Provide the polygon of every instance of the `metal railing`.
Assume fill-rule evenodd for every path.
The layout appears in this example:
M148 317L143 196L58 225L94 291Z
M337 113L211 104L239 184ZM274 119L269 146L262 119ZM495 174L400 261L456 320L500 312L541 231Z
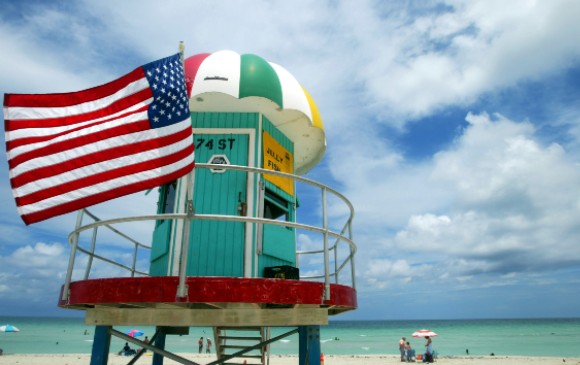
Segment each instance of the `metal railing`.
M321 226L317 225L268 219L254 216L248 216L186 213L158 214L101 220L86 209L79 211L75 228L69 235L68 239L71 249L67 273L62 298L65 302L68 298L70 285L74 274L78 253L89 256L84 269L83 280L89 280L95 259L127 272L127 276L148 276L147 272L137 269L137 259L143 255L150 255L151 246L133 238L112 226L134 222L166 220L199 220L252 223L256 225L275 225L293 228L297 231L304 231L320 234L322 239L317 250L296 250L296 265L301 268L301 263L308 268L315 267L310 275L301 275L300 280L319 280L325 283L324 300L330 299L330 288L331 278L334 283L356 287L354 257L357 249L352 236L352 224L354 216L354 209L351 203L340 193L314 180L291 174L258 168L232 165L220 165L197 163L195 169L207 169L219 167L218 169L244 171L250 174L256 174L261 177L266 174L284 177L294 180L299 188L302 183L320 190ZM131 253L129 264L97 253L99 229L104 229L127 243L126 251ZM334 231L329 224L328 195L334 196L348 208L348 214L344 221L338 223L340 231ZM341 275L345 270L350 271L349 281L341 283ZM81 238L81 234L90 232L90 238L86 244ZM185 283L185 271L180 271L179 277L180 285ZM312 262L319 262L322 255L322 269L317 268ZM92 219L90 223L83 223L84 218ZM300 209L309 209L309 207L300 207ZM334 265L331 271L331 261Z

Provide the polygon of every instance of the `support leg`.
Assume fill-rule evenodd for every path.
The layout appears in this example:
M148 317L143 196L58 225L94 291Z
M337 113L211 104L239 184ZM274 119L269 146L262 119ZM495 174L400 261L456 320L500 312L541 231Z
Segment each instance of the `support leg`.
M320 326L310 325L312 326L301 326L297 329L299 329L299 365L320 365Z
M158 327L156 330L156 337L153 345L158 348L165 351L165 347L166 333L163 331ZM163 365L164 356L163 358L163 356L156 353L155 354L154 352L153 357L152 365Z
M95 332L90 365L107 365L108 361L108 357L110 349L111 335L109 331L112 328L109 326L95 326Z

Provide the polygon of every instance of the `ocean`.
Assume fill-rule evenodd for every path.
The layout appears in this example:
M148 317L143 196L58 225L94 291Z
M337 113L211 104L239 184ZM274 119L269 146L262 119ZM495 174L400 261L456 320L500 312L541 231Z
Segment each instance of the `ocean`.
M433 338L434 348L440 356L465 356L468 349L470 356L490 355L503 356L515 355L534 356L580 357L580 318L569 319L496 319L454 320L344 321L334 320L327 326L321 326L321 348L323 353L329 355L398 354L398 341L404 335L419 354L423 351L425 339L410 337L414 331L425 328L434 331L439 335ZM83 318L13 317L0 317L0 325L11 324L19 328L21 332L13 333L0 332L0 346L6 354L17 353L31 354L40 353L90 353L93 339L94 327L85 325ZM214 335L210 327L191 327L189 336L167 336L166 350L184 353L197 351L197 341L201 336L205 337ZM272 345L270 350L274 354L298 354L298 335L292 335ZM111 352L115 352L122 348L124 341L113 337L111 345ZM154 334L154 328L145 326L137 328L150 337ZM276 336L290 330L286 328L273 328L271 336ZM131 327L120 326L115 328L120 331L129 331Z

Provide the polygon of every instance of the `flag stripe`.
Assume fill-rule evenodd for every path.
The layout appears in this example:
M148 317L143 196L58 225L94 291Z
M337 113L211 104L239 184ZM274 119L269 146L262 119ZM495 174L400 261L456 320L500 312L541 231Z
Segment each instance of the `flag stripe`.
M32 145L43 142L53 140L59 137L64 136L70 133L80 131L84 129L89 128L112 121L113 121L117 118L123 118L142 111L147 109L147 104L139 109L130 112L124 113L114 117L108 118L93 122L88 122L88 124L85 124L66 129L61 132L56 131L56 133L49 135L36 135L30 136L30 134L26 137L19 138L16 140L11 141L7 141L6 144L8 150L14 150L21 146ZM30 131L30 129L22 129L23 132Z
M95 119L110 115L126 109L138 103L146 100L152 97L151 89L145 89L108 104L90 102L89 104L103 104L99 109L93 110L86 110L86 106L69 107L65 109L71 109L68 115L64 116L58 115L51 117L45 112L42 121L42 128L65 126L75 125L82 122L91 121ZM30 119L14 119L10 120L10 129L13 130L38 127L38 119L33 119L34 117L38 118L40 113L34 113L30 115ZM76 112L78 114L72 114Z
M173 143L174 139L165 139L177 133L175 140L179 139L186 134L190 134L190 122L187 120L174 125L160 129L145 130L139 133L127 134L122 134L114 138L83 146L79 149L71 149L58 154L53 154L45 156L41 158L31 160L14 168L11 172L11 179L18 179L20 175L28 172L33 172L41 169L45 167L55 167L60 164L70 162L69 167L74 169L80 166L85 162L87 164L94 163L112 158L118 157L124 153L131 154L135 152L135 148L141 152L169 143ZM161 141L154 141L159 138Z
M87 196L42 210L29 213L21 213L23 221L27 224L31 224L59 215L87 207L96 204L140 191L150 189L176 179L183 176L192 170L194 165L193 158L191 163L173 172L163 175L157 174L153 174L149 180L138 180L132 183L123 185L118 181L116 189L114 189Z
M146 170L112 179L105 182L68 192L45 199L34 204L20 206L21 213L24 215L47 209L51 209L56 206L65 204L71 200L81 199L85 196L90 195L94 195L117 189L120 185L129 185L137 183L141 180L148 181L155 178L157 174L178 170L190 164L194 160L191 154L186 160L181 160L175 163L164 166L159 166L154 169Z
M170 153L166 146L170 146L183 141L187 144L190 137L189 131L185 129L179 132L155 139L140 141L133 143L124 143L117 147L108 149L106 155L97 149L95 152L80 157L65 159L62 162L47 166L42 166L34 170L29 171L12 178L12 184L16 197L23 196L34 190L26 187L26 185L39 180L53 177L57 178L59 177L64 179L64 181L68 181L75 176L63 175L67 172L82 174L87 174L92 170L100 170L102 165L115 161L123 166L127 164L127 160L119 159L125 156L133 158L137 157L144 160L150 158L151 154L166 152ZM45 181L50 186L56 183L54 181Z
M9 160L9 167L13 169L20 164L40 157L44 157L52 154L56 154L87 145L93 144L110 138L115 138L121 134L130 134L147 130L149 128L149 124L147 120L142 120L135 123L127 124L117 127L103 130L89 135L76 137L63 141L50 144L45 147L36 149L15 157Z
M115 80L108 83L81 91L66 93L42 94L6 94L4 104L13 107L32 108L52 108L65 107L108 98L117 91L124 89L132 83L139 80L144 80L144 73L141 66L131 72ZM19 119L19 115L13 115L8 119Z
M71 182L104 172L108 169L114 169L119 166L126 166L133 165L141 161L154 161L166 155L174 155L186 150L189 151L190 142L186 139L165 147L155 150L122 157L80 168L71 171L67 171L57 175L32 181L18 190L18 195L15 194L16 198L25 197L36 193L48 186L60 185L64 182ZM64 191L69 187L63 187Z
M94 133L118 127L119 132L123 130L123 126L133 123L139 123L147 120L147 111L139 111L141 112L130 113L125 116L121 116L117 119L111 120L105 123L85 127L87 128L82 128L76 131L58 136L50 140L20 146L15 148L8 153L8 159L11 160L20 155L53 145L61 142L65 142L75 138L89 136Z
M55 181L62 182L60 185L48 185L50 188L45 188L21 197L16 197L17 205L22 206L33 204L52 197L68 193L115 179L143 171L151 170L159 166L166 166L180 161L188 156L192 154L192 147L190 142L188 146L172 154L167 154L157 158L126 165L119 165L115 161L111 162L107 161L104 171L69 181L61 179Z
M97 122L111 120L141 109L148 106L152 99L148 99L143 101L139 102L123 111L91 120L77 123L73 125L54 126L49 128L39 128L42 122L41 120L37 121L38 125L36 125L32 128L22 128L14 130L6 130L6 141L14 141L23 138L34 136L51 136L58 133L65 132L73 128L77 128Z

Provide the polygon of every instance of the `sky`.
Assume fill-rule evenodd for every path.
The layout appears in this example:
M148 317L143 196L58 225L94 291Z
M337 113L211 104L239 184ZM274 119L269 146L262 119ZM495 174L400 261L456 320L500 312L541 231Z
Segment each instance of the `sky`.
M580 317L580 46L580 1L568 0L458 1L260 1L179 1L175 0L85 1L0 1L0 93L50 93L75 91L106 83L145 63L176 53L179 41L185 41L185 56L228 49L241 53L254 53L289 70L315 99L323 118L328 146L323 161L305 176L326 183L346 196L355 207L354 236L357 245L356 272L359 308L334 319L418 319ZM66 316L83 314L56 306L70 253L67 239L77 217L71 213L26 227L18 216L9 183L7 162L0 158L0 314ZM156 195L139 193L94 207L101 216L154 213Z

